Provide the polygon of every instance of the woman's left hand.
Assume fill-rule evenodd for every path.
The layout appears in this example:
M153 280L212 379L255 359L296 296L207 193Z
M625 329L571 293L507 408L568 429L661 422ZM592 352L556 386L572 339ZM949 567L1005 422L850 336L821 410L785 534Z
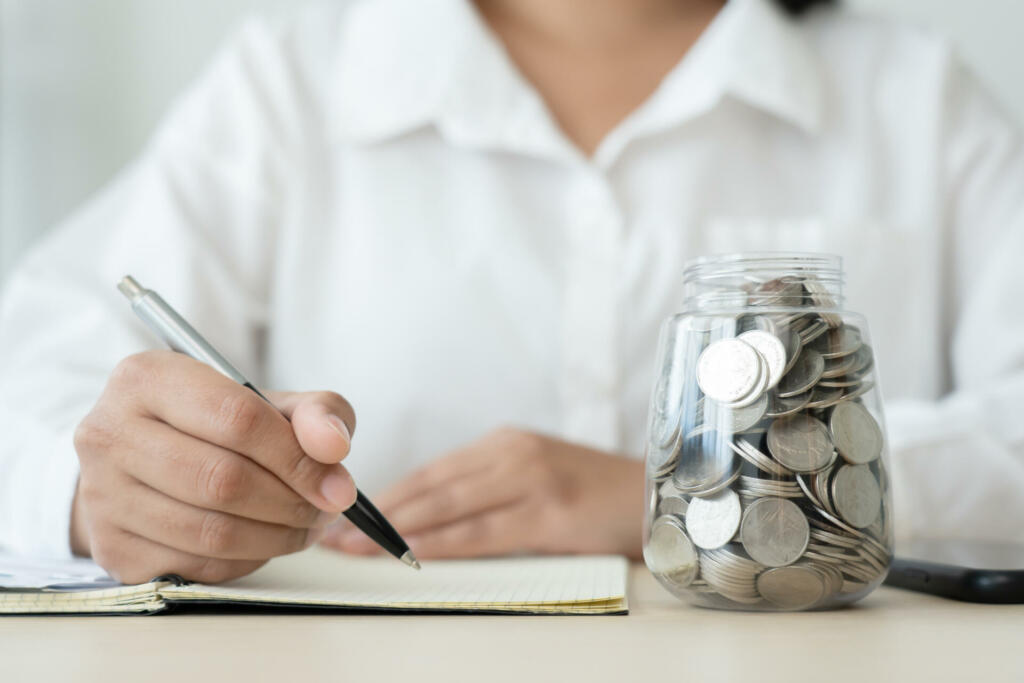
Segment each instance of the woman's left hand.
M640 558L644 487L643 463L635 459L614 455L525 431L506 428L495 431L473 443L438 459L398 483L374 501L420 559L503 555L518 553L592 553L623 554L635 559ZM375 554L380 549L357 529L344 520L329 531L321 543L348 553Z

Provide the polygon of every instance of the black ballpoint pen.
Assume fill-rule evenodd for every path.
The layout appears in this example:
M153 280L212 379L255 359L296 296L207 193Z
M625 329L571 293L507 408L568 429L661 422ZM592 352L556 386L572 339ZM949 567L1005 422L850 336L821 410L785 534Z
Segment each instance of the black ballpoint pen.
M118 284L118 289L130 300L133 310L170 348L211 366L233 380L250 389L270 404L274 405L155 292L144 288L130 276L125 276ZM344 514L352 523L383 548L406 564L420 570L420 565L406 543L387 520L364 494L357 490L357 500Z

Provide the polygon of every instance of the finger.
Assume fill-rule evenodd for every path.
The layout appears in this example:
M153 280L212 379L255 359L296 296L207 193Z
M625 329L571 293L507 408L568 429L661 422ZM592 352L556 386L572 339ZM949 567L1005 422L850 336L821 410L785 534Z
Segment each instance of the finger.
M275 476L248 458L181 432L166 424L152 419L139 420L129 437L130 443L110 454L125 472L146 485L190 505L266 522L300 528L325 526L337 518L337 514L322 511L283 483Z
M320 541L321 545L332 549L341 550L340 539L353 530L357 528L351 521L344 517L341 517L334 523L327 527L323 536Z
M334 392L327 391L307 392L268 391L264 392L275 406L290 419L293 419L293 413L299 404L311 399L326 406L331 413L339 417L343 422L350 436L354 434L356 429L356 417L354 409L344 397Z
M494 466L494 462L478 449L471 446L441 457L412 473L384 492L376 500L377 507L386 515L396 509L402 504L436 487L442 486L455 479L476 474Z
M434 528L447 525L462 519L481 515L524 498L527 492L515 483L499 481L500 474L495 470L485 470L484 472L457 478L401 503L387 514L388 519L402 536L413 536ZM371 541L363 535L352 532L338 539L340 549L358 553L366 550Z
M266 560L226 560L199 556L176 550L117 528L107 528L94 536L102 541L93 552L93 559L117 580L126 584L143 583L157 577L169 574L177 574L188 580L204 583L219 583L249 574L265 564Z
M174 352L148 352L129 357L119 364L108 386L119 392L120 400L132 401L133 410L141 407L145 413L199 439L245 455L271 472L292 489L321 509L332 512L348 509L355 500L356 490L350 475L342 466L319 463L303 451L287 419L276 409L253 392L202 363Z
M494 556L523 552L531 549L530 536L538 531L533 526L533 516L528 506L521 504L512 504L426 531L406 539L412 551L419 559L431 559Z
M232 560L262 560L303 550L319 538L320 530L294 528L247 519L226 513L198 508L172 499L153 489L122 475L118 485L119 495L94 503L100 514L116 520L123 530L180 551L199 556Z
M343 412L352 415L351 407L342 411L340 403L347 404L341 396L327 392L311 392L304 394L293 394L291 399L286 402L287 408L281 406L291 420L292 426L297 439L304 452L319 462L330 464L339 462L348 455L351 445L351 428L339 414Z

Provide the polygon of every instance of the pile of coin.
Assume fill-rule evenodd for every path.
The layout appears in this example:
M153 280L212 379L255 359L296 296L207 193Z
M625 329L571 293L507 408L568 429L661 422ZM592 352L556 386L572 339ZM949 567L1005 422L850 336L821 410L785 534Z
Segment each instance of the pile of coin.
M644 553L649 567L669 589L700 604L758 609L809 609L855 601L883 579L891 558L892 536L883 431L868 406L873 404L873 354L856 327L843 322L822 285L810 278L786 277L758 284L743 315L713 316L691 323L681 347L682 381L663 382L656 391L647 460L651 491L651 531Z

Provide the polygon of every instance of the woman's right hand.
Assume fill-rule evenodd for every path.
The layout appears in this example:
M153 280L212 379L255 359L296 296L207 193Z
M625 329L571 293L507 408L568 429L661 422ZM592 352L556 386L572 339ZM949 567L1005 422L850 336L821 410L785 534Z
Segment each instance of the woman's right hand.
M356 417L347 400L332 392L267 394L288 418L253 392L198 361L171 351L151 351L128 357L114 370L100 399L76 429L74 443L80 463L80 476L72 510L71 543L76 554L89 555L115 578L125 583L140 583L162 574L175 573L191 580L214 583L246 575L273 557L304 549L319 539L322 530L355 501L356 488L341 460L348 454Z

